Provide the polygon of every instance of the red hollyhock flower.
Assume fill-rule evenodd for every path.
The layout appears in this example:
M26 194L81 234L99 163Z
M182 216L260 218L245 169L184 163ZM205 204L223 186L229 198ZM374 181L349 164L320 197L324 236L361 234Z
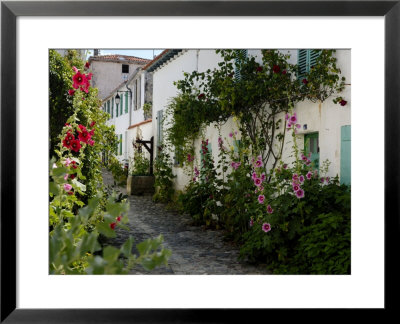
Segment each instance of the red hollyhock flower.
M109 225L112 230L114 230L116 226L116 223L114 222Z
M87 80L91 80L92 78L93 73L92 75L92 73L88 73L86 77Z
M86 68L84 69L89 69L90 65L90 63L88 62L86 62L84 67Z
M63 143L63 146L69 149L71 149L71 146L73 142L75 139L73 135L69 132L68 132L62 143Z
M75 91L76 90L70 89L68 92L69 95L72 96L74 95Z
M261 72L263 69L263 67L259 66L258 66L256 70L256 72Z
M308 82L308 80L307 79L303 79L302 82L303 84L307 84Z
M91 129L89 133L92 137L94 133L94 129L93 129L92 130Z
M115 219L119 222L120 222L122 217L120 216L119 216Z
M74 180L73 179L77 176L75 174L71 174L69 175L70 179Z
M90 127L93 127L96 123L96 121L92 121L90 125Z
M279 73L280 71L280 67L278 65L274 65L273 68L273 72L275 73Z
M68 191L67 194L69 195L73 195L73 191Z
M65 147L69 149L71 148L71 141L70 141L66 139L65 138L62 142L64 147Z
M82 130L82 132L78 132L78 135L79 141L86 143L88 143L88 142L91 138L91 137L88 131L85 129L86 130Z
M198 97L198 99L203 99L205 96L204 92L203 94L202 92Z
M77 166L75 161L73 161L71 162L72 166L73 169L77 169Z
M71 143L71 147L70 145L71 150L76 151L74 152L78 152L80 150L81 146L80 142L78 141L80 140L73 140Z
M341 106L345 106L347 103L347 101L346 101L343 99L339 102Z
M73 86L76 90L77 89L82 86L86 83L86 76L79 71L73 76Z
M284 74L287 74L287 71L285 70L283 70L282 73L282 74L286 75Z

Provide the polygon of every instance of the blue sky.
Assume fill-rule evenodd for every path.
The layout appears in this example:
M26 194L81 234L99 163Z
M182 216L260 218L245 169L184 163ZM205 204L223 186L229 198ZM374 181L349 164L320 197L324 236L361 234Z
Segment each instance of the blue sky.
M161 53L164 49L155 49L137 50L117 49L100 49L100 55L115 54L119 54L123 55L134 56L142 58L151 59L153 58L153 50L154 52L155 57L156 56ZM93 49L90 50L90 52L89 56L93 55Z

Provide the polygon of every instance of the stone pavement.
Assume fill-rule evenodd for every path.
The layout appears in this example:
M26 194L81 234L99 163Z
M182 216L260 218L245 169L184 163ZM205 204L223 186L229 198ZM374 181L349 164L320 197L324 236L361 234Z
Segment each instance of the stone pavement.
M157 268L149 272L138 266L131 271L132 274L175 274L179 275L188 274L219 274L223 275L234 274L269 274L265 267L257 267L237 260L239 253L238 248L227 242L223 242L223 232L215 230L205 230L199 226L191 226L191 216L177 213L166 209L165 205L152 202L151 196L129 196L130 210L128 214L130 232L120 228L116 229L117 237L108 242L118 247L126 240L129 235L133 236L136 244L148 238L154 238L160 234L164 235L164 246L173 252L169 259L168 265ZM104 183L108 185L113 183L112 174L103 170ZM118 191L126 193L126 188L118 187Z

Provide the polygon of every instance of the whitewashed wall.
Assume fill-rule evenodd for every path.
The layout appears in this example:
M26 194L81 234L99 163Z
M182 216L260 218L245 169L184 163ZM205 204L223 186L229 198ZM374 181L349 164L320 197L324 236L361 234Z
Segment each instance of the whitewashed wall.
M301 150L304 146L304 134L319 132L320 164L327 158L331 163L328 175L334 176L340 173L340 136L341 126L351 124L351 86L347 85L345 91L340 94L348 103L343 107L332 102L333 96L320 105L307 101L297 104L293 110L297 113L298 121L302 127L298 134L298 144ZM166 108L170 99L178 94L177 89L172 83L183 78L183 72L202 71L215 68L220 59L214 50L187 50L169 61L153 72L153 134L157 140L157 111ZM346 78L346 83L351 85L351 57L350 50L338 50L335 55L338 59L337 64ZM208 126L205 131L205 137L211 144L214 161L217 162L218 156L218 140L219 134L216 126ZM172 171L176 174L175 183L175 190L184 190L191 176L186 175L182 167L174 167ZM227 148L231 147L233 141L228 134L237 130L235 123L231 119L219 130ZM285 163L291 163L292 146L291 135L286 136L283 157ZM199 166L201 143L201 138L195 142L196 162ZM291 54L290 63L297 64L297 50L283 50L282 52ZM257 61L261 63L260 50L249 50L248 54L256 57ZM303 130L303 124L307 124L307 131ZM240 139L242 134L238 133L235 139Z

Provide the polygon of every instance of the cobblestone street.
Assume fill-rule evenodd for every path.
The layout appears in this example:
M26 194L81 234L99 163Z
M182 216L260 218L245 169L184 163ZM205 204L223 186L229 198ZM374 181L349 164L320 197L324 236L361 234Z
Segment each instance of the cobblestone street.
M119 228L115 239L110 240L110 244L119 246L126 240L129 235L133 236L136 244L148 238L154 238L160 234L164 235L164 246L173 252L169 259L168 266L159 267L149 272L138 266L131 271L132 274L175 274L179 275L188 274L219 274L223 275L232 274L269 274L265 267L258 267L238 261L239 249L228 242L223 242L223 232L214 230L205 230L199 226L192 226L190 216L182 215L166 209L164 205L152 202L151 196L129 196L130 210L128 215L130 232ZM111 172L103 171L104 184L109 185L113 183ZM126 188L118 187L118 191L126 193Z

